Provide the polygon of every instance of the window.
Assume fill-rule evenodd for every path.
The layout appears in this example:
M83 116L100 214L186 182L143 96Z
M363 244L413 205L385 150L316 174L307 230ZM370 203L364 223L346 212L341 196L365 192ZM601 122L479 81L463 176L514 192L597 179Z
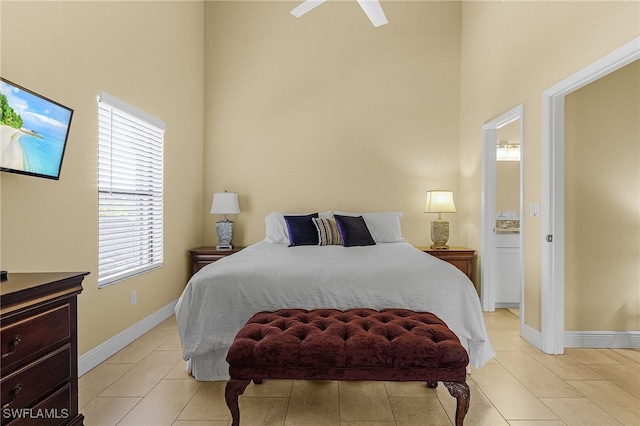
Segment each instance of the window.
M165 126L163 122L102 91L98 99L98 129L99 135L98 166L99 218L99 251L98 284L102 287L141 273L158 268L163 265L163 147Z

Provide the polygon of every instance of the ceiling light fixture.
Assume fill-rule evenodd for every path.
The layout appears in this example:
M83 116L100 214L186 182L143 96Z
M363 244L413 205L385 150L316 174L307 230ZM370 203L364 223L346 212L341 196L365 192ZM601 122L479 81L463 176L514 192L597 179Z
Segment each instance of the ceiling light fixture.
M518 145L510 144L506 143L502 144L501 143L497 145L496 154L496 161L520 161L520 146Z

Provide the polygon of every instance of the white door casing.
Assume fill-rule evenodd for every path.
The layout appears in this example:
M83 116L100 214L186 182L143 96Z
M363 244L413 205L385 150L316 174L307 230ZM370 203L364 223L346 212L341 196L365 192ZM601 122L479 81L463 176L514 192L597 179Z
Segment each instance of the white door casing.
M564 350L564 249L565 245L564 222L564 110L565 96L604 76L609 74L640 58L640 36L574 74L556 84L543 92L542 101L542 203L541 218L542 222L541 293L541 350L549 354L562 354Z

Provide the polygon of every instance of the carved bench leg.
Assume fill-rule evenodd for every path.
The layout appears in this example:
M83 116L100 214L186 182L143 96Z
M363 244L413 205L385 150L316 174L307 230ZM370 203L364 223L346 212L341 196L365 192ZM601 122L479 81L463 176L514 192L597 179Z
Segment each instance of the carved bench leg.
M240 417L238 401L239 396L242 395L248 385L252 381L246 380L230 379L227 383L225 389L225 397L226 403L231 413L232 417L232 426L239 426L240 422Z
M447 388L450 394L457 399L456 415L455 422L455 426L463 426L463 422L466 414L469 408L470 398L470 391L468 386L466 383L448 382L444 382L444 384Z

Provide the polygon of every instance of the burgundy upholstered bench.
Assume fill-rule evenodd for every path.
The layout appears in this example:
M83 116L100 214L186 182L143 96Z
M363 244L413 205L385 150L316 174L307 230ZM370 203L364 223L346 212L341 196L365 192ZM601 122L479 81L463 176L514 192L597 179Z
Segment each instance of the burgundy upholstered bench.
M238 333L227 354L230 378L226 386L225 398L232 415L234 426L240 426L238 399L250 382L260 383L265 379L410 381L423 381L433 389L441 380L452 396L457 398L456 425L461 426L469 406L470 392L466 380L468 355L457 337L442 320L433 314L402 309L388 309L380 311L369 309L353 309L344 311L329 309L304 310L300 309L284 309L273 312L260 312L251 317Z

